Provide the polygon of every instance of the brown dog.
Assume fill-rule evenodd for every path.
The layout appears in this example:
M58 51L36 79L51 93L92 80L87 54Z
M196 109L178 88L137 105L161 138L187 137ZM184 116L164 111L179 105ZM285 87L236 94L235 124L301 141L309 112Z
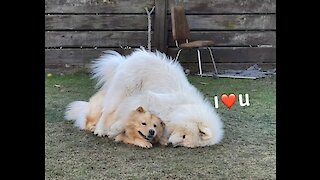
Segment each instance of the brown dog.
M130 112L124 116L121 115L128 110L121 111L123 107L119 107L120 112L108 114L108 118L113 121L106 121L105 126L105 130L108 131L108 129L114 122L120 121L120 127L124 129L110 138L115 138L116 141L121 141L128 144L133 144L145 148L151 148L153 143L158 143L161 137L162 137L165 125L158 117L145 110L141 106ZM81 101L76 101L70 104L66 112L66 119L75 121L75 125L81 129L88 130L94 132L97 123L100 119L101 121L103 100L105 97L105 92L99 91L90 98L89 102ZM119 120L119 116L121 116L121 120Z

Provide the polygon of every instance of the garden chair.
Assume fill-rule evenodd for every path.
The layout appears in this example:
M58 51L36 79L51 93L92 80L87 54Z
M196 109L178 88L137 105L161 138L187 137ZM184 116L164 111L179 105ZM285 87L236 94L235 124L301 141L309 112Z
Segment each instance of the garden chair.
M213 65L214 71L213 76L217 77L218 72L217 71L216 65L214 59L211 48L209 46L213 45L215 43L211 40L201 40L191 41L191 36L190 31L187 20L185 14L184 6L182 5L174 5L171 10L172 31L173 39L175 42L176 46L179 50L178 51L175 59L178 60L180 53L183 49L196 49L198 58L199 74L201 76L203 76L201 59L200 50L202 48L209 50L210 55Z

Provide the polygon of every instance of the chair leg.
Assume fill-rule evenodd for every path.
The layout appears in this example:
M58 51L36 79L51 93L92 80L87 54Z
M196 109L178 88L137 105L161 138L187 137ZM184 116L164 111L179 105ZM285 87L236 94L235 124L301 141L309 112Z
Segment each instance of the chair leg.
M218 73L214 59L212 51L210 47L207 47L208 51L209 50L211 58L216 75L217 73L218 75Z
M200 51L201 50L197 49L198 58L199 70L200 74L199 72L200 76L202 76L202 71L201 60Z
M178 51L175 59L178 60L180 53L182 50L183 49L179 49Z

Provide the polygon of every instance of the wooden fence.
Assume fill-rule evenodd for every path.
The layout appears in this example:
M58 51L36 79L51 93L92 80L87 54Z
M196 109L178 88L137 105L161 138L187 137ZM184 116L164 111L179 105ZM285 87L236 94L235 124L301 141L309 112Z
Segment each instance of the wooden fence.
M104 50L113 49L125 54L131 53L127 46L132 48L142 46L147 47L147 15L144 7L150 9L155 5L155 11L152 15L152 47L162 51L174 57L177 51L172 38L170 13L170 9L175 2L174 0L45 0L45 63L47 67L63 67L67 64L81 66L86 65L101 55ZM276 0L184 0L184 3L192 37L196 39L209 39L214 40L215 44L212 48L218 68L222 69L229 68L236 69L248 67L253 64L257 64L263 67L274 67L276 63ZM182 51L180 60L183 66L193 71L197 66L196 51ZM210 54L203 50L202 57L204 64L204 70L209 70Z

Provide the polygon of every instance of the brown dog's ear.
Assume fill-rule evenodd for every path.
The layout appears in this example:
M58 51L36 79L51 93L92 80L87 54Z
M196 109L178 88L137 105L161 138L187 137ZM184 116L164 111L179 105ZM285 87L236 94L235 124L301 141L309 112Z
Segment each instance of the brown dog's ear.
M165 127L165 124L162 120L160 123L162 127Z
M146 111L142 108L144 107L139 106L136 110L137 112L144 113Z

